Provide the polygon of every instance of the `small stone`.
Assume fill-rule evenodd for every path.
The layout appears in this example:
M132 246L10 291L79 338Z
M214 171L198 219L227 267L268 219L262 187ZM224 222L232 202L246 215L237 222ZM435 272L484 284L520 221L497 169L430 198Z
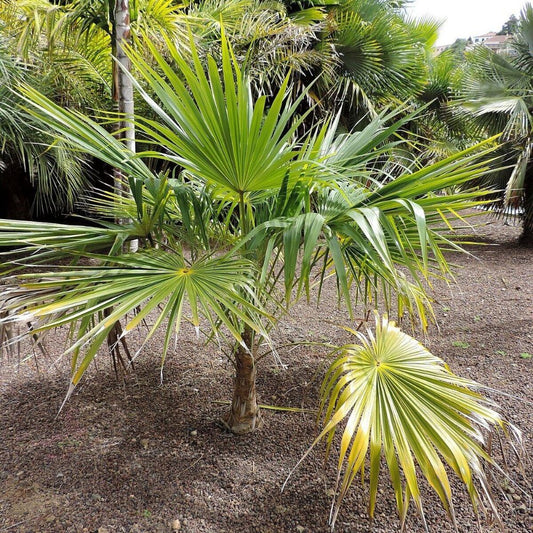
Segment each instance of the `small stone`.
M282 505L277 505L274 510L278 514L284 514L288 512L288 508Z
M56 519L57 518L53 515L47 515L45 519L47 523L51 523L55 521Z
M527 508L525 504L523 502L522 504L516 507L517 511L523 513L525 513L527 510Z
M196 430L192 430L190 433L190 434L192 437L196 437L198 435L198 431Z
M98 528L98 533L110 533L109 529L105 527L104 528L103 526Z
M149 440L145 438L143 439L141 439L140 441L141 447L142 445L144 449L147 449L149 445Z
M171 522L171 527L173 531L179 531L181 528L181 523L179 519L176 519Z
M302 525L298 525L297 524L296 529L298 533L303 533L305 531L305 527L301 526Z
M522 498L520 494L516 494L516 493L512 495L513 500L516 501L520 501Z

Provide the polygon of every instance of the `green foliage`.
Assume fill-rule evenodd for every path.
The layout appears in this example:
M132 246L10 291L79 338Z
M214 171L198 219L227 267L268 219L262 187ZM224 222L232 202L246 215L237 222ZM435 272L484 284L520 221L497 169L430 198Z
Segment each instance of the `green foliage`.
M519 20L513 13L509 18L503 25L501 29L498 33L500 35L513 35L517 33L519 29Z
M328 122L298 141L295 133L303 117L295 114L300 100L290 102L287 80L269 102L262 96L254 100L250 79L240 69L231 49L224 43L222 69L210 58L206 71L193 46L193 66L183 60L171 41L167 42L172 64L151 44L155 68L136 52L130 50L132 63L145 80L136 86L158 119L138 117L135 125L147 141L160 149L133 154L101 126L79 113L64 110L31 88L23 88L29 113L50 127L76 150L98 157L125 174L132 192L131 201L111 194L94 202L95 212L132 220L122 225L107 224L102 228L83 226L40 225L4 220L0 226L0 244L26 254L28 263L40 263L51 258L88 259L91 263L53 269L11 278L6 288L6 308L16 314L24 312L40 318L36 332L70 322L73 334L73 387L94 357L114 324L138 307L141 318L161 304L163 310L154 327L166 327L165 357L172 331L178 329L184 302L190 303L193 325L200 326L200 314L211 330L225 329L240 343L243 323L265 337L275 315L277 319L295 298L307 294L316 271L321 284L328 275L336 275L339 297L350 311L358 301L366 305L382 294L388 307L395 304L401 317L405 312L427 326L430 304L424 289L433 276L450 274L442 248L458 248L441 223L472 204L478 192L438 195L434 192L468 181L487 170L479 160L492 150L481 145L414 172L404 170L395 180L385 181L380 174L383 163L400 141L393 137L411 116L398 117L399 112L381 114L358 131L336 137L337 119ZM182 171L173 179L154 173L147 163L155 157ZM136 255L121 254L123 242L138 238L144 250ZM128 318L128 332L139 320ZM192 245L188 252L183 249L182 242ZM8 296L16 286L16 297ZM82 347L87 353L78 359Z
M317 104L313 114L322 116L342 106L345 126L349 129L368 113L394 102L403 101L421 90L426 80L428 53L436 38L437 23L429 21L416 21L407 20L399 2L384 2L376 0L343 0L339 2L299 3L266 3L258 0L244 2L237 0L222 2L207 0L191 6L188 12L187 19L202 49L218 59L220 55L220 35L223 27L243 67L250 74L255 90L260 93L275 92L287 75L295 87L309 89L308 99Z
M503 193L496 195L500 205L505 209L511 208L523 211L524 230L522 238L525 243L533 242L533 180L529 168L531 160L533 121L531 113L533 106L532 94L533 82L533 9L530 3L526 3L520 17L517 31L511 43L513 53L509 55L497 54L482 46L476 47L467 54L460 105L471 114L481 129L488 134L503 132L502 140L506 143L503 150L507 158L508 169L492 175L484 183Z
M72 207L75 199L88 184L88 180L82 169L84 158L75 159L60 138L48 146L52 138L46 124L40 124L38 129L34 120L20 107L21 100L17 91L18 85L23 82L48 90L47 78L41 78L38 71L33 65L20 62L13 56L7 41L0 38L0 171L10 166L18 166L26 170L30 180L36 189L36 196L33 208L36 213L69 211ZM6 173L13 173L12 169Z
M112 37L113 31L114 3L106 0L79 0L63 2L54 2L46 0L14 0L2 3L0 11L0 27L2 34L0 45L0 81L0 146L3 159L8 162L15 162L24 168L36 190L35 214L61 214L72 211L76 202L90 188L93 177L85 158L79 151L76 157L66 150L62 140L49 135L46 124L41 124L38 131L28 115L21 110L16 87L22 81L41 91L62 107L93 112L97 109L113 110L112 70L114 50ZM141 0L131 3L132 32L135 36L145 32L153 42L161 42L161 35L184 39L185 31L180 6L166 0Z

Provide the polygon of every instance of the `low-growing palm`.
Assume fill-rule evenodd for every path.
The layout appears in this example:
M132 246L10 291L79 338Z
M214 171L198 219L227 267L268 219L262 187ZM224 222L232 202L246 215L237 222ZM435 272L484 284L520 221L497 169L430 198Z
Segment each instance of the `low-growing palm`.
M339 296L351 311L355 303L369 304L381 293L390 308L396 301L399 315L410 314L426 325L429 302L425 291L431 276L450 273L442 249L455 246L442 221L456 217L458 210L473 205L478 191L443 196L435 192L477 177L486 170L479 160L489 149L479 146L412 173L406 170L392 181L381 170L392 148L400 142L395 134L409 116L399 121L395 113L380 115L359 131L336 137L336 119L320 126L302 140L294 136L304 116L295 114L300 102L286 99L289 89L286 80L268 108L265 95L254 100L250 79L239 68L224 40L221 69L211 58L205 71L193 45L193 67L168 43L169 62L150 44L156 67L131 51L131 60L154 98L136 86L159 119L136 118L136 128L159 150L134 154L104 129L83 115L63 110L30 88L24 88L29 110L79 151L98 157L127 176L132 195L131 199L105 194L93 204L98 214L132 222L119 225L101 220L98 226L68 226L1 220L0 244L37 271L20 275L13 259L2 297L11 320L31 316L38 320L34 332L70 324L72 371L70 394L118 321L125 320L125 335L153 311L157 316L147 338L160 328L164 330L163 362L185 313L196 329L205 328L223 343L225 333L235 341L230 353L236 369L234 396L226 424L235 433L249 432L261 424L255 389L256 361L260 345L269 339L269 330L299 296L308 294L314 279L320 286L328 275L336 276ZM139 238L142 248L136 253L123 253L123 242ZM168 172L156 174L146 162L161 159ZM50 267L40 266L65 257L82 260Z

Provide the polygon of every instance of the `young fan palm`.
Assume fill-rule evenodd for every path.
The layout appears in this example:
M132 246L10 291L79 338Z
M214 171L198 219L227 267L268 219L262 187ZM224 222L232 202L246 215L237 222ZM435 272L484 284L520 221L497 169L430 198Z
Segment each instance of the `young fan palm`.
M118 320L125 320L125 334L138 325L151 311L158 314L148 338L159 328L165 329L162 359L166 357L172 336L178 332L187 301L190 319L196 328L209 327L215 335L224 330L236 341L232 354L236 372L233 402L225 423L238 434L253 430L261 424L255 389L256 355L262 340L268 341L269 330L297 297L308 293L315 274L320 285L327 275L335 275L340 296L351 310L355 302L367 303L381 292L390 306L395 294L399 314L410 313L426 324L429 303L424 288L433 274L447 275L449 271L441 249L454 245L441 224L444 218L455 217L457 210L473 205L475 192L436 196L435 191L470 180L486 171L478 159L489 150L480 146L412 173L406 171L392 182L379 175L382 163L399 140L394 136L405 120L397 120L395 113L379 115L360 131L335 137L336 121L321 126L299 142L294 135L304 117L294 113L300 102L286 100L289 89L286 80L268 108L266 96L253 99L250 79L239 68L224 40L221 68L210 58L206 72L193 48L192 67L169 42L170 63L148 42L156 67L133 52L129 56L144 82L136 86L158 119L136 118L136 128L159 150L135 154L96 123L79 114L65 111L29 88L25 89L31 112L79 150L100 158L127 176L133 199L103 198L94 204L97 211L133 222L119 225L100 221L100 227L23 223L0 221L0 243L38 268L35 273L17 274L15 261L2 295L12 320L29 316L36 317L35 332L70 323L73 338L70 394ZM60 257L85 258L91 261L52 268L38 266ZM175 170L172 174L155 174L145 162L156 157ZM138 253L123 253L123 242L136 237L142 245ZM147 85L155 98L143 91Z

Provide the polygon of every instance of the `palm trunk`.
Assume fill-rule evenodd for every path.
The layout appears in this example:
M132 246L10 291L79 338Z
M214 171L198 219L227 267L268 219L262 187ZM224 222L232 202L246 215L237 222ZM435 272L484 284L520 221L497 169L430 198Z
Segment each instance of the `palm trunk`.
M125 145L131 152L135 152L134 103L134 93L132 80L130 79L131 63L125 52L125 47L131 43L130 13L129 0L115 0L113 50L116 60L113 64L113 97L117 105L120 121L118 127L118 137L123 140ZM126 179L120 170L114 168L114 187L124 197L129 197L131 193ZM124 247L133 253L138 250L138 240L134 240ZM123 220L117 222L127 224L132 220Z
M235 358L236 372L234 383L234 389L230 412L223 422L229 430L236 434L243 434L248 433L257 429L262 425L262 419L259 407L257 403L256 384L256 371L255 358L257 345L254 341L253 333L250 328L246 327L243 335L243 339L249 350L241 346L238 347Z
M115 22L114 33L114 41L113 46L116 59L113 66L113 91L114 99L117 104L118 110L121 120L119 124L120 138L124 139L126 145L133 153L135 150L135 133L133 125L134 109L133 84L128 74L131 70L131 63L125 52L125 46L130 43L131 37L129 5L129 0L116 0L114 18Z

